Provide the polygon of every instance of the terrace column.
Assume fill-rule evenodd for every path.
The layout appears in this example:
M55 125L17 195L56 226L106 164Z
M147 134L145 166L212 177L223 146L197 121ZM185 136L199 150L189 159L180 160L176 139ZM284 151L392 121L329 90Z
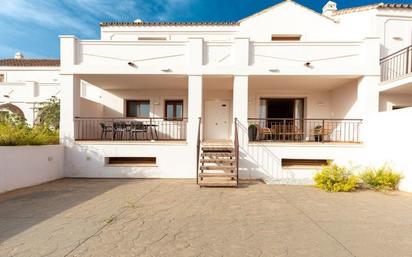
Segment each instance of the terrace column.
M60 68L60 80L61 90L60 94L61 98L60 136L60 142L68 144L75 140L75 129L74 118L79 115L80 107L80 78L74 74L74 67L77 63L77 41L76 37L69 35L60 36L60 59L61 63Z
M233 94L233 119L237 118L239 126L241 130L247 130L248 124L248 83L249 79L248 76L242 75L237 75L234 77ZM234 127L233 129L232 138L234 140Z
M242 131L247 130L248 124L248 84L249 80L248 75L248 70L250 62L250 42L249 38L245 37L238 37L240 38L235 38L233 51L234 53L234 65L236 69L236 73L234 77L233 92L233 119L237 118L239 123L240 128ZM232 139L234 139L235 131L233 127Z
M198 132L199 124L199 117L202 117L203 96L203 79L201 75L188 75L188 113L187 136L187 141L189 145L193 146L197 145Z
M368 120L371 115L379 111L379 96L380 74L380 67L379 63L380 59L380 45L379 38L373 37L365 38L361 48L362 52L362 66L364 69L363 74L365 75L359 79L357 89L357 102L358 114L359 118L363 119L363 123L361 131L360 140L364 141L369 129Z
M80 110L80 80L78 76L72 75L61 75L60 78L61 90L60 94L61 98L60 116L60 139L61 143L68 143L75 140L75 125L74 121L75 117L79 116Z

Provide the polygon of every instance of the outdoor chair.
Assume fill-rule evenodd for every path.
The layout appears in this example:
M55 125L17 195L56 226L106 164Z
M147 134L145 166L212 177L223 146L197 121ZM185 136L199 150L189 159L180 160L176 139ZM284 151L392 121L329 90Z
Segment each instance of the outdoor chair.
M276 140L291 141L301 141L303 138L304 134L303 130L298 128L293 121L288 123L282 123L272 124L271 129L272 133L274 136Z
M132 121L130 125L130 130L131 138L137 141L139 133L140 134L142 134L143 138L143 139L147 139L147 132L148 134L147 126L144 125L143 122L139 121Z
M113 131L113 127L105 124L106 123L99 123L101 128L101 140L106 139L107 139L107 135L108 133L112 133Z
M331 141L331 136L333 132L333 125L329 123L325 123L323 129L322 125L318 125L313 129L311 131L311 136L313 136L316 142Z
M123 133L127 131L127 127L125 122L115 122L113 123L114 139L123 139Z
M258 141L261 140L266 140L268 137L270 141L271 139L272 141L272 133L270 129L265 127L262 127L257 124L255 124L257 129L257 133Z

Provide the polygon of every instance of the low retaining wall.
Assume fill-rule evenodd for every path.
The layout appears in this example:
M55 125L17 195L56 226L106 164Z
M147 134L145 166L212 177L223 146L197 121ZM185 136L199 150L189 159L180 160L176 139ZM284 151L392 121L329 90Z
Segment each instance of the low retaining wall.
M0 146L0 193L22 188L36 185L61 178L63 177L64 150L64 146L60 145L49 145L45 146Z

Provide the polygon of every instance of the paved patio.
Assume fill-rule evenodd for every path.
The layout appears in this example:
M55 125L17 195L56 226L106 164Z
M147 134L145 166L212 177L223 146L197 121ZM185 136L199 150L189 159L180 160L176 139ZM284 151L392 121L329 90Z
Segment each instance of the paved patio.
M371 192L341 193L337 194L325 193L310 187L284 186L270 186L257 183L243 186L239 189L198 189L191 180L146 180L64 179L35 187L0 195L0 256L153 256L157 257L204 256L271 256L320 256L324 257L363 256L383 257L412 256L412 195L400 193L387 194Z

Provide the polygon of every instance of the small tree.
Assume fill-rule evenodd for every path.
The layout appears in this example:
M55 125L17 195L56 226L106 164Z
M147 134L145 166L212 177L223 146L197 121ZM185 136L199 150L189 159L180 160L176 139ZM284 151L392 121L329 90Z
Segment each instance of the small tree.
M55 97L53 97L48 101L40 104L40 105L37 110L38 110L38 114L37 118L36 125L43 126L53 131L55 131L59 130L60 114L60 101Z

